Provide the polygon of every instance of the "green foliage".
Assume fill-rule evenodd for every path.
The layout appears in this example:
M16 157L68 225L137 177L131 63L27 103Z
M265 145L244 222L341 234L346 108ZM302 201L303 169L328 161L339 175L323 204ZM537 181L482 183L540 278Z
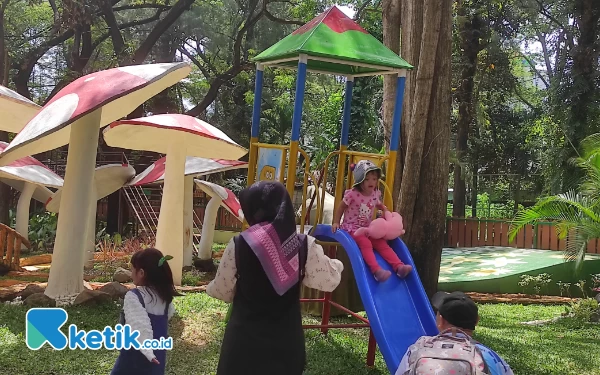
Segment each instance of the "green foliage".
M585 298L578 301L571 303L570 313L571 313L575 320L581 323L590 323L591 319L594 314L599 314L600 312L598 303L599 302L592 298Z
M56 213L44 212L42 213L37 213L32 216L29 222L29 238L33 251L49 251L53 246L56 232L58 217Z
M522 275L518 284L522 287L525 292L527 287L531 285L533 290L537 296L539 295L543 288L547 288L552 280L550 275L546 273L543 273L535 276L527 275Z
M557 284L559 288L560 296L562 296L565 294L569 297L571 297L570 290L571 283L563 283L562 281L558 281Z
M578 166L585 174L577 190L543 198L533 207L521 210L512 223L510 234L510 240L514 239L519 230L526 225L541 221L556 221L558 234L560 239L566 239L567 248L565 254L565 261L576 261L576 267L579 271L585 258L588 241L600 237L600 135L592 135L582 142L583 149L580 157L572 159L572 163Z

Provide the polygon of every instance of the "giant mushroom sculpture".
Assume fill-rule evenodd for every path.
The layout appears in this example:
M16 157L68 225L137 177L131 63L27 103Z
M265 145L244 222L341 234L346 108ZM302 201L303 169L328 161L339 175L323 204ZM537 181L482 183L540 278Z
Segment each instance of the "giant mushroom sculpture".
M205 176L211 174L223 172L235 169L248 168L248 163L243 161L236 160L210 159L188 156L185 163L184 196L183 223L183 267L192 266L193 258L193 193L194 177ZM164 181L165 173L165 165L166 157L163 157L151 165L145 170L135 177L128 185L131 186L140 186L150 184L160 183Z
M169 63L119 67L86 75L77 79L58 92L16 136L0 156L0 166L6 165L22 157L57 148L69 144L69 148L63 192L69 199L62 200L51 269L45 294L53 299L71 297L80 293L83 289L83 267L73 267L72 264L83 264L83 259L90 205L93 198L93 176L96 159L99 129L104 126L127 115L147 100L186 77L192 69L188 63Z
M95 237L97 201L109 195L118 190L122 187L135 176L135 170L132 166L125 164L110 164L97 167L95 170L92 196L96 198L90 202L90 210L88 218L88 222L85 248L86 252L86 256L84 260L85 266L89 266L93 265L93 258L95 250ZM46 208L48 211L58 213L61 205L62 189L60 189L46 202Z
M10 186L21 193L17 204L16 221L16 231L20 233L24 238L28 239L29 208L31 199L32 198L44 204L50 198L53 193L46 187L58 188L62 187L64 180L32 156L28 156L17 160L6 166L0 167L0 181ZM8 145L8 143L0 141L0 152L4 150Z
M206 207L198 257L202 266L206 267L205 262L209 266L213 265L212 260L212 246L217 215L219 207L223 207L239 221L243 223L244 217L240 202L236 196L231 190L216 184L207 181L199 180L195 180L196 185L206 194L211 197L209 202Z
M1 117L0 122L0 130L12 133L18 133L39 111L42 108L30 100L14 91L0 85L0 113Z
M138 119L117 121L109 125L103 132L105 141L109 146L137 150L143 150L166 154L164 183L164 187L156 239L156 247L166 255L174 256L170 262L175 284L180 286L183 266L183 236L172 235L181 232L183 225L185 165L187 156L219 158L226 159L238 159L247 153L246 149L236 143L220 130L209 124L191 116L176 114L161 114Z

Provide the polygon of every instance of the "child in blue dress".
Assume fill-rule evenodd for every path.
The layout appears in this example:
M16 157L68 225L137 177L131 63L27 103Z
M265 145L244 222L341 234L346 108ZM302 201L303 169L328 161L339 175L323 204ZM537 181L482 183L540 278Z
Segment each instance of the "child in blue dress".
M179 295L175 288L171 270L167 261L173 257L163 255L158 249L148 248L133 254L131 261L132 279L137 288L126 293L120 324L130 324L132 331L136 330L140 332L138 340L141 344L147 339L153 339L168 338L168 322L174 313L174 308L172 303L173 297ZM127 350L122 349L113 369L110 375L134 375L138 374L151 375L161 375L165 373L166 355L166 350L138 349L131 348Z

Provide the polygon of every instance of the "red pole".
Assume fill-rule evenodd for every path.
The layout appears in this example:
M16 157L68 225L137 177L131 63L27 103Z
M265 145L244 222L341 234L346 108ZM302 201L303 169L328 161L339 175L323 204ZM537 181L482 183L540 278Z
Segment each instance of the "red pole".
M369 341L368 343L367 362L367 366L369 367L373 367L374 365L376 350L376 341L373 334L372 329L370 329Z
M331 307L331 298L332 292L324 292L324 300L322 314L322 322L321 324L325 326L329 324L330 313ZM329 246L328 256L332 259L336 257L336 246ZM328 327L323 327L320 331L324 334L328 333Z
M326 335L328 331L327 325L329 324L329 320L331 307L330 301L331 303L331 292L325 292L324 295L324 300L322 314L322 320L321 324L325 327L321 328L321 332Z

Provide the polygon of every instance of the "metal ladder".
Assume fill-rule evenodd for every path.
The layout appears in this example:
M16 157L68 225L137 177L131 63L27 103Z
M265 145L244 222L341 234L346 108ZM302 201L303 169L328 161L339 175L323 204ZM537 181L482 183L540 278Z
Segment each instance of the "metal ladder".
M156 239L156 232L158 225L158 213L148 198L141 186L127 186L122 188L127 201L135 214L140 229L152 238ZM193 223L193 229L192 238L194 250L194 254L198 254L200 242L200 235L202 226L202 222L195 210L192 210L194 218ZM160 195L162 199L163 186L160 184Z

